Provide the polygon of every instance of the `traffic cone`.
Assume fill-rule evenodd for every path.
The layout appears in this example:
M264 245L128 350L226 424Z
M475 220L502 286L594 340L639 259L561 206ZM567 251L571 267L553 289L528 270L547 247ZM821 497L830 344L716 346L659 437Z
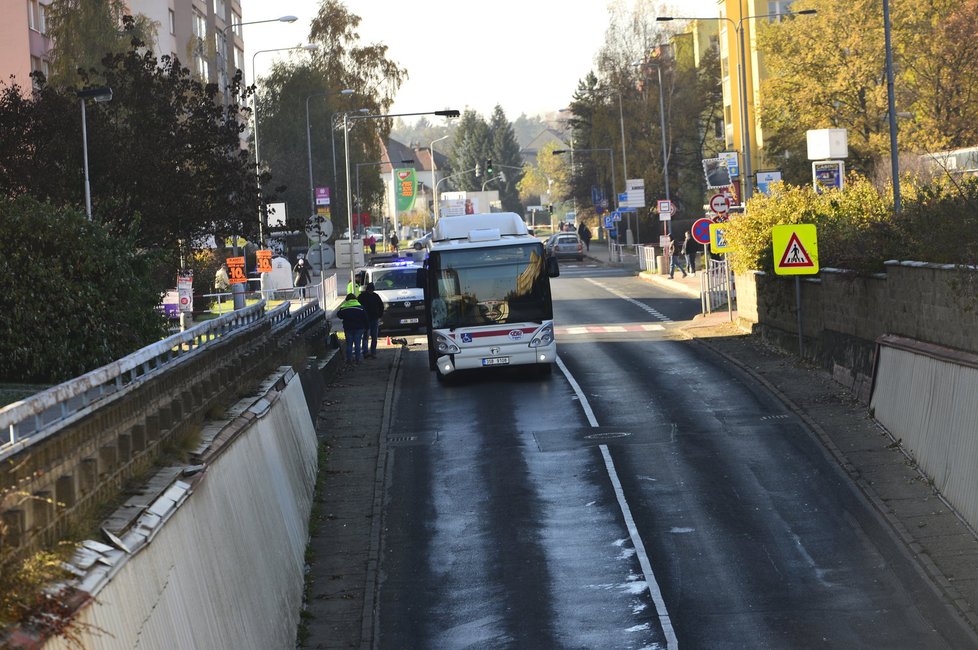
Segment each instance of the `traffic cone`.
M390 336L387 336L386 339L386 344L387 346L391 346L392 345Z

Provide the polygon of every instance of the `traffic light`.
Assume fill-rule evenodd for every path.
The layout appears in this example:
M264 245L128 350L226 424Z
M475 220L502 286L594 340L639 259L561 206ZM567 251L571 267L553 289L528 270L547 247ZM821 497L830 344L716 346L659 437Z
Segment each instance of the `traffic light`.
M486 162L486 168L487 176L491 177L493 175L492 162L491 158L489 158Z

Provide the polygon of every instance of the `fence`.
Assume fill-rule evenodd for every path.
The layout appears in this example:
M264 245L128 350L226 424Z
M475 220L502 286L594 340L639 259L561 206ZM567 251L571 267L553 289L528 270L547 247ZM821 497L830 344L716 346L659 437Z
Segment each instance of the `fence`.
M267 311L265 301L219 317L182 331L103 367L0 409L0 560L6 560L19 551L59 540L75 520L85 517L118 494L127 480L148 469L167 449L194 432L206 413L236 398L279 365L304 363L315 349L324 350L328 323L317 301L312 301L292 312L291 302Z

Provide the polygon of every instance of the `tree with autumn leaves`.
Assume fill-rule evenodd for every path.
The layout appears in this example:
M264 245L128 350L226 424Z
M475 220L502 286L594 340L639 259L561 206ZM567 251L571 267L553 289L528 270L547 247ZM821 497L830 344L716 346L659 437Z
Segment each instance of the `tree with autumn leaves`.
M803 29L799 20L785 20L765 25L757 35L769 76L761 91L760 113L764 131L764 154L768 160L777 160L789 182L810 182L811 174L806 155L806 130L839 127L848 130L849 152L847 167L872 177L888 173L889 137L883 19L880 3L874 0L855 0L843 3L812 0L797 0L791 10L816 9L818 13L804 17ZM922 153L978 145L978 44L974 37L974 25L978 23L978 0L924 0L912 3L891 3L896 102L900 152Z

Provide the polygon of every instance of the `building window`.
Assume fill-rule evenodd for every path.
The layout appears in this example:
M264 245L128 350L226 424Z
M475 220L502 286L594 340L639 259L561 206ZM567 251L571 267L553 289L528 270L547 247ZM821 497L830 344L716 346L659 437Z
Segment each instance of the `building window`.
M195 9L193 12L193 35L202 41L206 38L207 29L206 18L201 12Z
M226 16L226 8L224 0L213 0L213 6L215 15L219 17L223 20Z
M243 36L242 35L241 28L241 16L237 13L232 11L232 30L233 34L239 37Z
M714 124L714 134L716 138L720 139L724 138L725 131L724 126L724 122L722 118L716 118Z
M236 69L245 70L244 53L243 49L235 47L235 60L234 64Z
M172 9L168 10L169 26L169 32L171 35L175 35L175 13Z

